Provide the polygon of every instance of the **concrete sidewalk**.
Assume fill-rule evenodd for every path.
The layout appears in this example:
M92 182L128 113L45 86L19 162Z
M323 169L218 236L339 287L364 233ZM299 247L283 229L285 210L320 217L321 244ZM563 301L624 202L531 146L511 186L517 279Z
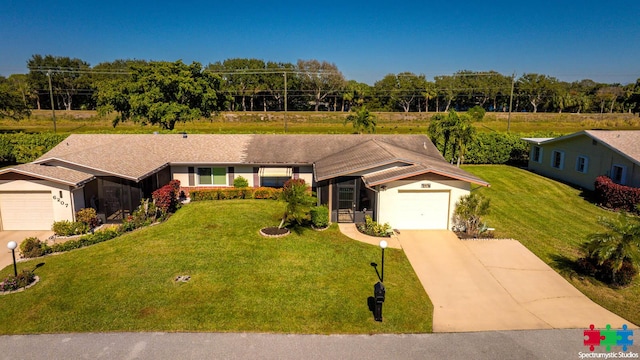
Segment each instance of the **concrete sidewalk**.
M454 332L504 330L588 328L591 323L604 328L608 323L614 328L621 328L624 323L632 327L631 323L594 303L516 240L473 240L461 241L451 231L402 231L398 238L405 253L434 305L433 332Z

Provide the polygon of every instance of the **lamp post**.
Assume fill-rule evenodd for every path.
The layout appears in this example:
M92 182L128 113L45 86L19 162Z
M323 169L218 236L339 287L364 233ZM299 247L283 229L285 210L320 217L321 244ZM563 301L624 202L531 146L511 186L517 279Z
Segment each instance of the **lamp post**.
M384 277L384 251L388 245L386 240L380 241L380 246L382 250L382 257L381 270L380 281L374 285L374 299L375 303L374 310L374 317L375 321L382 321L382 304L384 303L386 294L386 289L383 283Z
M17 246L17 243L14 241L10 241L7 245L7 246L12 252L13 260L14 272L14 276L18 277L17 276L17 269L15 255L15 250Z
M386 249L388 245L387 241L383 240L381 241L380 241L379 245L382 250L381 273L381 282L384 282L384 257L385 249Z

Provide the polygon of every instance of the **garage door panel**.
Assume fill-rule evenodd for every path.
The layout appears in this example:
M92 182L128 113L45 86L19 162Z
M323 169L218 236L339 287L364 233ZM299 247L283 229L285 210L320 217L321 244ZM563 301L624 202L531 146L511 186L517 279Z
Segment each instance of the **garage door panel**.
M445 191L399 190L394 200L393 212L390 217L390 223L394 228L407 230L418 229L447 229L449 221L449 207L450 191Z
M50 230L53 223L53 204L51 196L51 192L5 192L0 194L0 216L2 220L3 230Z

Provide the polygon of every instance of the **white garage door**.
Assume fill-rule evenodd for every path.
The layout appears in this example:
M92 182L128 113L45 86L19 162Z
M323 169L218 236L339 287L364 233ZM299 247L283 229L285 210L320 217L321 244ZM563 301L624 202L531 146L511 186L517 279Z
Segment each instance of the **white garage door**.
M393 228L409 230L412 229L448 229L448 224L450 191L444 191L401 190L400 190L393 201L393 207L394 211L390 214L390 224Z
M50 230L53 223L53 205L51 192L5 192L0 194L0 216L2 220L3 230Z

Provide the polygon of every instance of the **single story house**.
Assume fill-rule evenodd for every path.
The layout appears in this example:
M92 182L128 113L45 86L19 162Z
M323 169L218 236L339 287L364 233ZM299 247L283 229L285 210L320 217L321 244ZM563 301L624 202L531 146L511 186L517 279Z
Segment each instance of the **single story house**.
M321 204L329 205L332 222L361 222L367 214L380 223L388 222L395 229L450 229L455 204L461 196L469 194L472 185L489 186L487 182L446 162L428 137L423 135L244 135L146 134L142 135L120 134L73 134L32 163L0 169L0 225L4 230L33 229L50 229L54 221L73 220L78 209L94 207L103 221L119 220L131 213L139 204L142 198L148 198L154 190L174 179L179 180L186 193L193 188L233 186L234 179L242 175L252 187L266 186L281 187L287 179L301 178L311 185Z
M634 187L640 187L640 131L635 130L621 131L597 130L586 130L555 138L527 138L523 139L531 144L528 168L533 172L590 190L594 190L595 179L599 176L606 175L618 184Z

